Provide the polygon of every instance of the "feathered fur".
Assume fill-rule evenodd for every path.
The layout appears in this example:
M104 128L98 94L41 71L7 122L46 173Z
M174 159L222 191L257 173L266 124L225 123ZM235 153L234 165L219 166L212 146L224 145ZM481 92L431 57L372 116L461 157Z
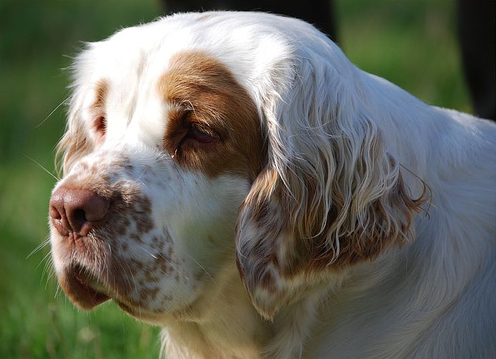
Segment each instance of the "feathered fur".
M214 12L176 15L145 25L123 30L104 42L92 44L77 59L74 66L75 83L67 131L60 145L64 158L65 177L58 186L88 187L100 193L117 193L128 186L150 202L150 226L137 243L108 229L91 238L105 238L112 250L98 256L109 261L115 256L130 269L104 275L128 280L129 297L107 288L110 297L128 304L123 308L138 318L163 326L163 345L167 358L254 358L276 359L299 358L495 358L496 352L496 125L458 112L429 106L389 82L355 68L336 45L310 25L299 20L258 13ZM174 98L174 76L163 74L180 69L196 72L190 77L222 82L195 86L195 98ZM181 132L200 122L218 135L212 145L175 141ZM63 273L69 259L60 254L63 239L52 231L56 272ZM160 258L167 258L172 268L156 271ZM231 109L210 106L205 114L199 98ZM111 243L117 239L133 249L126 252ZM97 88L103 80L107 84L104 102ZM101 120L104 113L107 127L95 126L94 118ZM195 151L195 163L188 164L187 151ZM247 110L233 121L232 109ZM184 79L183 90L188 92L193 87Z

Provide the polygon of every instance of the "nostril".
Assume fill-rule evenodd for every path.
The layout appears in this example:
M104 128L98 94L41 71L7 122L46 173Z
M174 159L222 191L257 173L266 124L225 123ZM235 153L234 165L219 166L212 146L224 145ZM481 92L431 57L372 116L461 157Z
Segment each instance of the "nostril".
M77 193L74 197L74 203L70 203L75 206L74 211L74 215L75 219L80 220L82 219L86 221L93 222L97 222L103 219L107 213L110 204L109 200L96 194L92 192L87 192L83 190L83 193Z
M53 224L59 233L66 235L72 232L83 236L87 235L89 231L104 220L108 211L110 201L90 190L84 189L65 188L61 187L54 192L50 201L49 213Z
M62 217L60 213L55 206L51 205L49 209L49 214L52 219L57 220L61 219Z
M70 230L71 230L66 218L64 206L64 196L63 198L64 190L62 189L57 189L53 194L50 200L49 213L51 220L51 222L56 230L62 235L68 235Z
M71 224L76 231L80 231L84 225L87 221L86 216L84 209L78 208L77 208L73 210L73 212L68 216Z

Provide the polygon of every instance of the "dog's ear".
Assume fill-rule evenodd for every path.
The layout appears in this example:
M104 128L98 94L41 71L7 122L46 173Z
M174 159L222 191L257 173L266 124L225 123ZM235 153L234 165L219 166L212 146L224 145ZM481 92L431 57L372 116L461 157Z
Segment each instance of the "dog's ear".
M92 151L95 143L99 140L97 132L105 131L106 123L104 112L105 103L108 90L106 81L102 80L94 84L86 78L90 72L86 68L90 61L93 44L88 43L85 50L77 56L71 68L72 84L70 87L71 91L71 95L68 101L68 107L66 127L64 135L57 145L56 154L56 167L58 171L67 174L75 163L80 159ZM88 130L92 128L96 131L92 136Z
M85 155L89 153L92 146L88 138L84 125L80 119L80 113L79 109L75 107L75 104L71 104L69 110L65 133L57 145L56 154L56 160L60 162L56 166L62 174L67 174L70 170L75 162L76 162Z
M268 135L268 163L253 184L250 192L240 209L237 226L237 262L241 277L254 305L263 316L270 319L282 307L295 300L317 280L361 261L372 260L388 248L404 243L411 235L410 226L414 212L419 211L420 201L411 199L403 182L399 164L387 153L380 132L362 104L352 81L353 69L339 69L350 73L345 76L337 73L335 67L306 59L293 66L293 80L287 90L272 97L268 95L263 109Z

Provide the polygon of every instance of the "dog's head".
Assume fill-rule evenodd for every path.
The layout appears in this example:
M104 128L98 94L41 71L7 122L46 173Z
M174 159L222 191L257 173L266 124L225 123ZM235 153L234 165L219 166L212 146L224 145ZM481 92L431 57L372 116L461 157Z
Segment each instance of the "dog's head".
M269 318L317 282L361 261L373 259L389 248L402 243L409 237L409 225L419 204L409 198L401 177L399 164L389 153L361 98L357 71L331 41L305 22L258 13L207 13L177 15L146 25L123 30L107 40L89 45L74 63L74 84L66 133L60 143L64 176L54 189L50 204L52 250L56 272L63 289L78 306L89 309L111 297L130 314L157 323L165 316L189 309L215 296L225 277L239 275L259 313Z

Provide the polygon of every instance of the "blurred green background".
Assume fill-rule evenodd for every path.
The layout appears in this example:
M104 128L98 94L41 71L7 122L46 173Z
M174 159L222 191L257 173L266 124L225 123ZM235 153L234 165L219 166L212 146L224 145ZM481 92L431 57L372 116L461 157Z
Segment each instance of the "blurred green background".
M47 213L48 200L55 180L48 172L55 173L53 163L54 148L64 129L65 105L59 106L68 96L68 76L64 69L71 65L71 57L78 53L83 41L95 41L108 36L117 29L150 21L164 13L158 1L0 1L0 309L0 358L158 358L160 344L158 337L159 329L135 321L124 314L112 304L106 304L89 313L76 310L59 289L50 269L49 246L33 251L48 238ZM461 69L455 26L456 9L453 1L409 1L405 2L336 0L339 42L350 59L362 69L386 78L430 104L471 112L471 108Z

